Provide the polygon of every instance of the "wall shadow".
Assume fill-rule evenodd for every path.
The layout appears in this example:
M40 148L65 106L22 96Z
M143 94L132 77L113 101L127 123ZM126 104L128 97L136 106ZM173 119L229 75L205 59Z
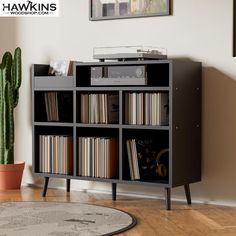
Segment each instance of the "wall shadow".
M222 199L235 200L236 190L234 183L236 179L236 170L235 172L236 164L236 81L217 69L212 67L204 67L202 74L202 185L204 192L199 195L204 195L212 200Z

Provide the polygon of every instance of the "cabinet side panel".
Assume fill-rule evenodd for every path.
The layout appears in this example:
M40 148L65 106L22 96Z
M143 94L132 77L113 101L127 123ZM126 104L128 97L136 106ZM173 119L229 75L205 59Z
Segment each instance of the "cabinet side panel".
M201 180L201 63L188 61L189 60L173 60L173 74L172 89L173 93L172 102L173 102L172 119L173 123L172 128L172 187L197 182Z
M32 101L31 106L31 113L32 121L31 119L32 125L32 172L35 173L35 136L34 119L34 105L35 107L34 100L35 102L34 95L34 89L35 87L34 82L35 66L36 65L32 65L31 70L31 97Z

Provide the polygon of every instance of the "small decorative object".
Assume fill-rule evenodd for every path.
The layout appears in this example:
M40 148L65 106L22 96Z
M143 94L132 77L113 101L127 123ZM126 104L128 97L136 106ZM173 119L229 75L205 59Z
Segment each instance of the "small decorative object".
M146 139L140 139L136 140L137 149L137 153L139 166L140 175L141 179L146 180L164 179L167 178L168 170L168 162L169 150L166 148L163 149L159 147L156 143L152 138L148 138Z
M170 15L170 0L90 0L90 20L95 20L116 19L136 17L159 16Z
M71 64L71 62L66 60L59 60L57 61L50 61L49 75L58 76L65 76L69 75Z
M166 177L167 175L168 170L166 164L164 164L163 160L160 159L164 157L166 159L167 159L169 154L169 149L162 149L158 154L156 158L156 173L161 177Z
M15 189L20 188L22 175L24 167L25 162L14 162L14 108L18 105L19 92L19 88L21 85L21 50L18 46L15 50L13 59L11 52L6 52L3 57L0 66L0 190L7 189Z

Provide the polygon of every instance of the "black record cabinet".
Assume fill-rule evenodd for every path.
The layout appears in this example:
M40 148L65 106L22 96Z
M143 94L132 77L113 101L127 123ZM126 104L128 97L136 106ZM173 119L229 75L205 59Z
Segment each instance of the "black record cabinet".
M201 181L201 63L188 60L177 59L165 60L145 60L74 63L74 69L73 76L48 76L49 65L33 64L32 76L33 158L33 175L45 177L43 196L46 196L49 178L66 178L68 193L70 189L70 180L75 179L110 183L112 187L112 199L116 200L116 190L117 184L134 184L140 186L161 187L165 189L166 199L166 209L171 210L171 189L178 186L183 186L186 194L187 203L191 205L190 184Z

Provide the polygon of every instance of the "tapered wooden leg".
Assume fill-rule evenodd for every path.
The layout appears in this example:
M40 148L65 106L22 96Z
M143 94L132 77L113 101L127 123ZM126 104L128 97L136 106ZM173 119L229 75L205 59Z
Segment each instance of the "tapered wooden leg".
M70 192L70 179L66 179L66 192Z
M185 191L187 202L190 206L191 203L191 197L190 188L189 184L186 184L184 185Z
M116 200L116 195L117 187L117 183L112 183L112 200Z
M171 188L165 188L166 198L166 210L171 210Z
M45 197L47 192L48 185L49 179L49 177L45 177L44 186L43 190L42 197Z

